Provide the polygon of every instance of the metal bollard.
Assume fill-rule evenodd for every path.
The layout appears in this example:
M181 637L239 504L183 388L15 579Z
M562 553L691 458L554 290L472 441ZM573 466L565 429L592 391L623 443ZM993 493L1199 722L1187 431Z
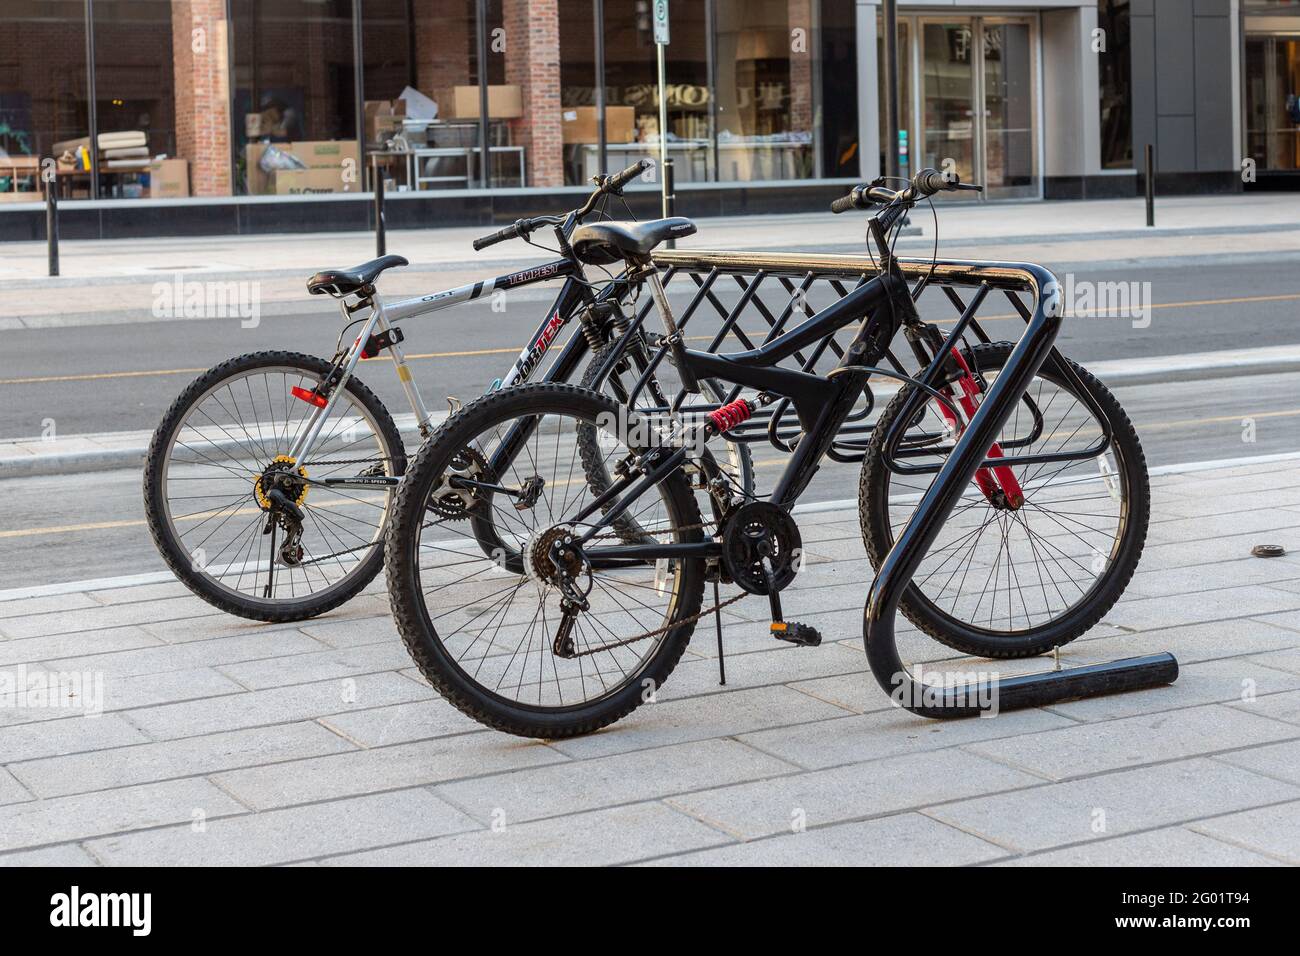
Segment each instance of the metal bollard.
M59 232L57 194L57 176L45 183L46 205L46 224L48 255L48 276L55 277L60 275L59 262Z
M1155 223L1154 214L1154 145L1149 143L1145 147L1145 189L1146 211L1146 227L1154 227Z
M384 208L384 178L379 165L377 157L372 156L372 174L374 190L376 242L376 257L383 257L386 253L386 242Z
M665 217L671 217L675 215L675 181L674 160L669 158L665 160L664 177L664 207ZM676 249L675 239L669 238L666 244L667 249Z

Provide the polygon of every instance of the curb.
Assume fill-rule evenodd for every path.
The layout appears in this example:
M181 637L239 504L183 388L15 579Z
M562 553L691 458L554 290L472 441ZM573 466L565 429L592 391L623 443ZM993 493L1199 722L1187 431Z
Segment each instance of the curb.
M119 448L11 456L0 455L0 480L7 479L125 469L143 470L152 433L141 431L139 441ZM418 447L421 440L414 414L393 416L400 435L408 448ZM236 441L218 441L211 443L220 450L235 450L240 446ZM433 413L431 420L435 427L449 416L445 413Z
M1159 383L1194 374L1204 378L1224 378L1300 371L1300 346L1276 346L1252 349L1097 362L1086 367L1105 384L1131 386ZM0 479L68 474L121 469L142 469L152 432L138 432L139 441L113 448L42 454L4 455L4 443L0 443ZM409 447L419 446L419 437L414 416L410 413L394 416L400 434ZM445 420L447 412L432 415L435 426ZM123 433L112 433L109 437L116 441L129 441ZM234 449L237 442L215 442L220 447ZM93 439L98 436L81 436Z

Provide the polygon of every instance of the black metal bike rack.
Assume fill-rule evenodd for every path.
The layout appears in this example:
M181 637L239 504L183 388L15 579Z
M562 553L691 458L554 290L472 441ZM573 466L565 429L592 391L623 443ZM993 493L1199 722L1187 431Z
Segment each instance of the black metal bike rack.
M913 299L928 285L939 286L961 315L959 323L985 342L989 340L972 315L990 288L1003 291L1027 324L1015 348L880 567L864 607L864 640L871 673L895 703L923 717L943 719L976 716L995 708L999 712L1169 684L1178 677L1178 663L1170 653L1160 653L1103 663L1002 678L995 676L973 684L938 686L916 681L899 656L894 623L900 601L913 576L1009 418L1044 362L1052 355L1062 320L1057 280L1049 271L1035 264L899 258L895 261L906 279L915 280ZM675 252L658 253L654 258L667 277L686 272L696 282L697 292L678 325L683 325L708 300L724 319L710 349L716 349L728 333L735 334L746 348L754 347L737 323L763 280L774 275L792 297L821 278L843 295L845 280L866 281L879 270L867 256L767 255L761 253ZM729 310L711 294L712 285L724 274L732 274L742 291L738 305ZM776 315L760 309L771 329L768 339L780 334L790 316L789 307ZM772 440L780 436L782 417L779 409L764 426ZM978 289L969 309L954 287ZM841 443L841 460L852 461L851 446ZM818 353L836 346L829 338L816 347ZM809 370L817 358L797 357ZM1032 296L1032 309L1020 300L1022 293ZM888 360L901 372L901 364L891 355ZM870 425L853 426L868 432Z

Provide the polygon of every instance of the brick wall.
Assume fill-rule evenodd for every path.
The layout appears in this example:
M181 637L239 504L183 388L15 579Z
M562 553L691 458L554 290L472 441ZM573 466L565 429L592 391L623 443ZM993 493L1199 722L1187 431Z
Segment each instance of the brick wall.
M225 20L225 0L172 0L172 48L175 83L176 153L190 161L190 189L193 196L227 196L231 194L231 126L227 45L228 25ZM195 51L195 29L203 30L204 45L200 53Z
M506 45L506 83L521 86L524 117L511 121L513 143L526 147L528 161L528 186L559 186L564 184L561 119L559 18L558 0L504 0L504 22Z

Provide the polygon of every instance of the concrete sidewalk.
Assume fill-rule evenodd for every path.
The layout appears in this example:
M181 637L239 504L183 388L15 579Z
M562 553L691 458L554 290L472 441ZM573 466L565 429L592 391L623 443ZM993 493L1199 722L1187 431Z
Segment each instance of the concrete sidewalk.
M104 714L84 717L73 700L56 707L0 708L0 864L709 863L1268 865L1300 863L1300 465L1293 459L1187 470L1154 478L1154 519L1145 555L1128 593L1103 622L1061 654L1066 665L1167 649L1179 656L1183 673L1173 687L961 722L931 723L894 708L866 672L859 629L869 571L851 507L817 508L799 517L813 560L785 597L791 615L820 627L828 642L816 650L770 645L757 597L727 609L728 687L718 687L711 628L702 630L655 702L596 736L551 743L525 741L482 729L448 706L421 681L397 639L378 585L340 611L298 626L259 626L217 613L174 583L82 588L34 596L0 594L0 680L39 671L102 675ZM909 630L900 641L905 659L939 669L953 653ZM1284 544L1289 556L1256 560L1248 551L1262 540ZM1043 669L1043 660L984 669Z
M180 275L191 280L255 282L263 315L331 310L332 304L306 295L305 278L323 267L350 265L374 256L375 244L372 233L318 234L62 242L60 278L48 278L44 243L4 243L0 279L11 294L0 307L0 329L74 326L88 323L150 320L156 285ZM1263 195L1160 199L1156 229L1146 229L1142 200L1011 203L939 203L940 256L963 258L1029 260L1050 265L1127 262L1156 263L1194 257L1224 258L1300 254L1300 194ZM411 266L385 274L382 291L390 295L418 295L518 269L551 257L547 252L514 241L475 255L470 242L489 227L390 231L387 251L407 256ZM863 215L833 216L823 210L799 215L698 219L699 233L680 242L679 248L848 252L863 252ZM934 247L934 224L928 209L919 209L912 217L921 234L900 240L898 250L909 255L929 255Z

